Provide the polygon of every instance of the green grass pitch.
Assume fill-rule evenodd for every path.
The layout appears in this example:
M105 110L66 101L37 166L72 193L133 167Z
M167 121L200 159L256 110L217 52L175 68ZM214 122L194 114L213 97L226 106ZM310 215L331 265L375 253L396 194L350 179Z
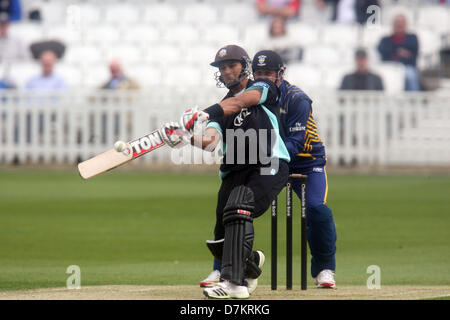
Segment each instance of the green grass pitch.
M81 268L81 285L141 284L146 285L196 285L211 271L212 259L205 245L205 239L212 239L217 192L220 182L217 174L132 172L117 170L87 181L81 180L76 171L51 171L24 169L0 170L0 290L54 287L64 287L69 276L66 272L67 266L76 265ZM368 277L367 269L371 264L381 267L381 285L449 285L450 247L450 178L446 176L345 175L329 174L328 204L333 211L338 234L337 269L336 278L338 285L365 285ZM270 216L268 212L255 221L255 247L266 251L267 258L260 284L268 285L270 281ZM299 286L300 278L300 239L299 200L294 198L294 284ZM284 250L285 220L284 192L281 193L279 209L279 285L283 286L285 278Z

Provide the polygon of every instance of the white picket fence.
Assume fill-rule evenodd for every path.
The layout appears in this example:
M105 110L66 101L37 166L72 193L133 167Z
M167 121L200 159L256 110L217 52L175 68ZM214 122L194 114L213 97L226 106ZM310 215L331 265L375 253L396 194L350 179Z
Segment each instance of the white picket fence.
M10 164L14 162L44 164L75 163L110 149L116 140L132 140L160 127L164 121L178 120L183 110L194 105L206 107L220 100L225 91L216 89L207 91L196 88L185 88L182 92L159 87L145 92L91 91L76 91L60 93L33 93L22 91L1 91L0 96L0 164ZM309 95L314 99L313 111L321 137L327 148L327 155L329 164L390 165L419 165L423 166L450 165L450 96L425 93L415 94L388 95L381 93L310 91ZM165 147L133 162L135 166L143 163L152 164L212 163L217 161L217 156L189 147L174 152ZM185 160L180 160L180 152Z

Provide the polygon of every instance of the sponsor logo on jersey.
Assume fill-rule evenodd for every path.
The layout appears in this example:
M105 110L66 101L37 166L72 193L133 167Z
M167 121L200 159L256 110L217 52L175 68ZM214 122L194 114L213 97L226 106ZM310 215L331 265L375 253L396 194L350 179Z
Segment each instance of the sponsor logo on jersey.
M322 173L323 172L323 168L321 167L313 167L313 172L317 172Z
M245 118L251 114L251 112L249 112L247 108L242 108L244 109L241 109L240 113L235 117L234 121L234 125L238 127L240 127L242 124Z
M301 123L297 122L296 122L294 127L290 127L289 130L289 132L293 132L304 131L306 130L306 127L301 125Z
M132 153L133 158L139 157L140 156L164 145L164 143L158 130L156 130L146 135L130 142L129 143L132 148L133 154Z

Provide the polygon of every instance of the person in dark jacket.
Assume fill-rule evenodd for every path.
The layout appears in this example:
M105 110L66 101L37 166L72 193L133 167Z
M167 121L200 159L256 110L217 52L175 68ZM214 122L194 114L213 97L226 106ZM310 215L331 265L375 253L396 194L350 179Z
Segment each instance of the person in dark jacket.
M363 49L357 49L355 56L356 67L357 67L356 71L350 74L345 75L340 86L340 90L384 90L383 83L381 77L369 71L368 60L367 52Z
M406 76L405 77L405 91L420 91L419 77L419 73L416 66L419 49L419 42L417 37L415 34L407 32L407 20L404 14L399 14L394 17L393 26L393 34L382 38L378 46L378 50L383 61L390 61L402 63L405 67Z

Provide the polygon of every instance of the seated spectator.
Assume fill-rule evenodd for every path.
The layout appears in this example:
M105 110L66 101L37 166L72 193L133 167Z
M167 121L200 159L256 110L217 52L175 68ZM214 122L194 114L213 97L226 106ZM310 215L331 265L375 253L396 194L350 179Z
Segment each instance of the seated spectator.
M139 89L139 85L132 79L128 77L124 74L122 66L119 60L115 59L110 62L109 67L111 75L111 79L100 88L105 89L123 89L127 90L132 89Z
M327 7L331 7L331 15L330 20L334 22L347 23L351 23L357 21L356 12L356 0L316 0L316 8L323 12Z
M279 16L285 19L298 18L299 14L300 6L300 0L256 0L256 6L259 13L262 17L270 17Z
M331 7L331 15L330 20L335 22L346 23L352 23L357 22L362 25L366 24L369 17L372 13L366 11L370 6L375 5L379 6L379 0L316 0L316 8L321 11L324 11L327 7Z
M292 40L287 35L286 27L286 23L285 19L279 16L275 16L270 24L269 33L270 37L268 42L264 45L269 48L270 48L278 53L286 64L295 61L300 61L302 58L302 54L303 52L301 47L297 45L293 45Z
M355 55L356 71L350 74L345 75L340 86L340 90L384 90L383 86L382 79L377 75L369 71L368 58L366 51L363 49L358 49Z
M52 51L44 51L40 57L40 62L42 70L42 73L31 78L30 78L26 84L26 89L35 90L57 90L66 89L66 85L65 80L54 72L54 68L57 60L56 54Z
M12 89L16 88L16 85L7 78L1 78L0 81L0 90L3 89Z
M19 0L1 0L0 3L0 19L4 19L6 16L8 19L8 21L13 22L20 21L22 18L22 10L21 1Z
M14 38L9 35L9 29L10 25L9 16L6 14L0 14L0 61L12 63L25 60L30 58L30 52L26 48L20 39Z
M378 46L378 50L383 61L392 61L404 64L406 69L405 90L408 91L420 91L419 74L417 67L416 69L416 64L419 48L418 38L415 34L407 32L407 21L405 15L399 14L394 17L393 26L393 34L382 38Z
M355 4L356 20L359 24L364 25L365 25L370 16L374 13L372 12L368 12L367 9L371 6L377 6L379 7L380 5L378 0L357 0Z

